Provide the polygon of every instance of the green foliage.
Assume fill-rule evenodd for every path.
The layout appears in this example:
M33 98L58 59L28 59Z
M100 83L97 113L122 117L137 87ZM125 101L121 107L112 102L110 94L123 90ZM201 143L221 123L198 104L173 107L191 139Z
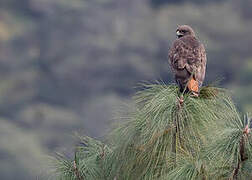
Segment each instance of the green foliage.
M224 177L229 177L229 178L233 177L234 173L234 167L236 168L239 164L243 163L244 167L240 168L237 176L241 179L248 179L251 175L251 170L252 139L249 134L244 133L245 127L250 123L248 118L241 119L238 117L233 119L227 123L224 129L218 131L216 135L211 138L212 143L207 146L205 154L209 160L209 168L212 175L215 179L220 179Z
M98 180L107 179L107 176L110 176L109 171L111 168L111 164L110 158L112 151L108 146L104 144L99 141L94 139L87 136L82 137L78 136L80 141L80 145L76 149L74 159L67 159L63 154L58 154L53 160L54 165L56 173L52 177L52 179L63 180L86 179L94 179Z
M109 140L109 147L98 141L88 137L80 138L83 145L78 148L75 155L75 159L71 162L65 163L65 159L60 158L56 170L61 176L63 180L65 170L69 169L69 173L65 174L66 178L85 179L121 179L149 180L158 179L186 179L184 180L206 179L249 178L251 175L246 166L251 167L251 160L252 140L249 134L249 129L245 131L247 124L250 124L249 117L242 121L234 105L227 92L223 89L211 87L202 87L199 98L193 97L189 94L183 95L183 102L179 101L179 94L177 86L173 85L157 84L153 85L149 84L144 86L144 90L138 92L134 98L136 105L135 111L129 114L127 120L121 124L110 133ZM76 163L76 168L74 168L73 162Z

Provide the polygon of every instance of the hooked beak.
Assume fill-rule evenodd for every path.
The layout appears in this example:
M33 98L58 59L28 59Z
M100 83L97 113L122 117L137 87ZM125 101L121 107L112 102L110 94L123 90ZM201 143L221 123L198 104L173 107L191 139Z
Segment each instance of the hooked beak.
M178 37L184 35L178 31L176 31L176 34Z

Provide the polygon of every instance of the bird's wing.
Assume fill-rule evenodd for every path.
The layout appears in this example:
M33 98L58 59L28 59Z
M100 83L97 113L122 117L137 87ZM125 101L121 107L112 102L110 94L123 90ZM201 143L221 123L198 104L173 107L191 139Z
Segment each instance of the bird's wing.
M200 83L200 87L201 86L203 82L205 77L206 63L207 61L206 52L203 44L201 44L199 48L200 59L200 63L198 68L197 69L195 76L196 80Z
M187 62L185 66L188 72L193 73L194 78L199 82L199 86L201 86L205 77L206 59L206 54L205 49L203 45L199 43L199 45L194 47L190 48L190 50L187 57Z
M175 40L172 46L169 51L169 58L170 62L169 60L171 66L173 70L180 70L185 68L186 64L186 56L187 52L185 52L184 44L182 40L176 39L178 40Z

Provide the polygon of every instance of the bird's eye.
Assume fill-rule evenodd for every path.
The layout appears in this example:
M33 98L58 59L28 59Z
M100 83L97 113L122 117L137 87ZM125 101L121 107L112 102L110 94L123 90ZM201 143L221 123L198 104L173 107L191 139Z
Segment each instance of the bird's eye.
M181 30L182 34L183 33L187 32L185 30Z

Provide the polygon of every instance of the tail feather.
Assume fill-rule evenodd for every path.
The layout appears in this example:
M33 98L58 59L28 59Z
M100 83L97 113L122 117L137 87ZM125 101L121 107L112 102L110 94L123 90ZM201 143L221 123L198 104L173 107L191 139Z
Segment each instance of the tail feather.
M199 94L199 83L193 78L192 77L189 81L187 86L190 92L192 92L196 94Z

